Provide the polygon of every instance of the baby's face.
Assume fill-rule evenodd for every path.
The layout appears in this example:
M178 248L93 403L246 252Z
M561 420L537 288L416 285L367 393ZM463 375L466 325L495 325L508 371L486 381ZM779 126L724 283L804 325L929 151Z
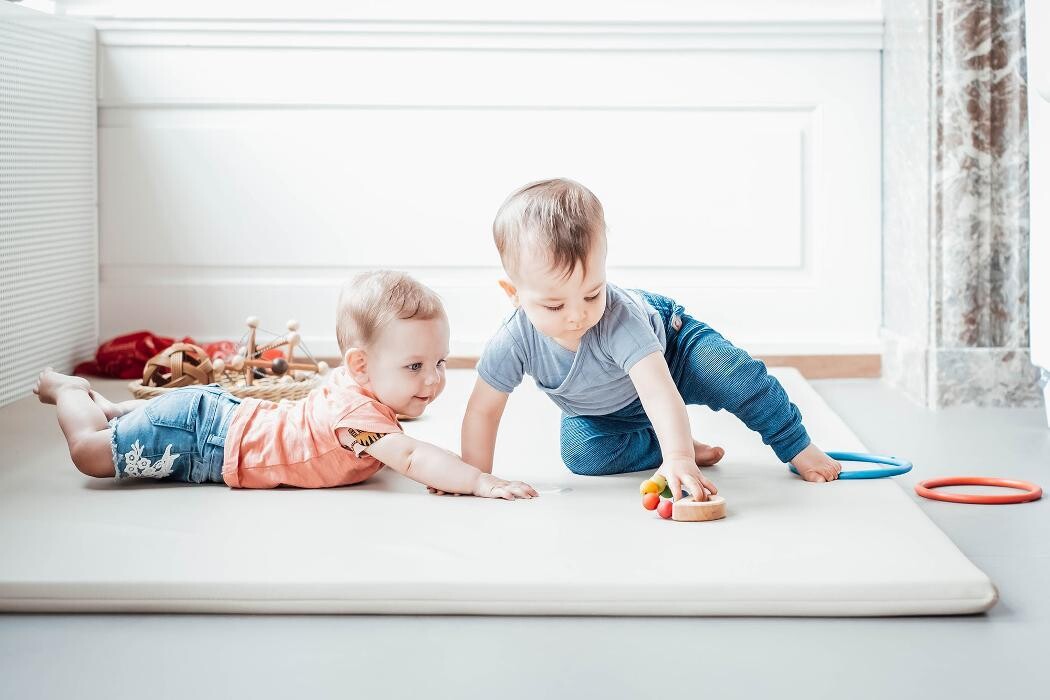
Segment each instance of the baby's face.
M426 408L445 388L446 381L445 372L446 358L449 353L449 326L446 318L429 319L396 319L383 328L367 350L367 385L380 401L404 416L416 417L422 414Z
M567 278L562 271L552 270L542 255L524 255L513 275L514 298L537 330L567 347L577 348L581 337L600 320L606 307L606 245L603 235L592 248L587 258L587 275L579 264Z

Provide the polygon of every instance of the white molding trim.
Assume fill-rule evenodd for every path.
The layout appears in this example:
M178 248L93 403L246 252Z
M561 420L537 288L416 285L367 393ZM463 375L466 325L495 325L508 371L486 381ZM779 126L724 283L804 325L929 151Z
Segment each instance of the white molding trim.
M338 289L345 280L361 272L376 269L380 265L331 267L310 265L271 267L232 264L218 265L183 265L163 264L149 265L148 281L142 279L142 266L137 264L102 263L98 271L101 284L110 286L159 287L171 286L190 287L314 287ZM654 279L669 287L700 290L741 288L782 290L787 289L810 290L819 288L819 280L810 267L751 267L724 265L718 266L650 266L618 265L608 267L608 280L621 286L643 285ZM442 288L475 289L492 290L505 273L500 267L479 265L441 266L389 265ZM124 280L133 280L129 286Z
M99 32L99 42L103 47L248 48L285 49L318 48L413 50L525 51L529 50L554 51L835 50L881 50L884 25L880 19L797 20L720 20L657 22L649 21L497 21L305 19L255 18L120 18L77 16L94 24Z
M341 110L398 111L420 110L437 111L477 111L508 112L512 111L657 112L799 113L816 120L821 104L813 102L775 103L714 103L648 104L612 103L546 104L524 103L520 104L464 103L383 103L330 99L323 102L284 99L272 102L235 100L229 101L190 99L145 102L99 98L98 106L100 110L99 127L177 127L189 125L202 115L186 114L187 110L207 111L210 119L232 119L243 125L243 119L252 117L241 112L291 111L300 110L312 112ZM136 113L157 110L156 121L149 121ZM227 110L238 112L235 116L222 115Z

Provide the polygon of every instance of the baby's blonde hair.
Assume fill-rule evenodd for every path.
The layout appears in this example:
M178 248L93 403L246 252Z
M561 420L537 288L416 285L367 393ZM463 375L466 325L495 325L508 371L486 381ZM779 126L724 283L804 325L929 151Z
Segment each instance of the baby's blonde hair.
M336 331L341 353L345 354L350 348L368 346L382 329L394 319L418 319L427 320L447 317L441 299L434 291L403 272L382 270L360 273L345 284L341 291L337 307L337 322Z
M605 233L604 209L597 197L587 188L573 180L557 178L530 183L513 192L501 206L493 223L493 236L505 270L509 273L516 269L524 249L530 245L537 247L547 256L551 269L570 276L578 264L586 274L586 259L595 240Z

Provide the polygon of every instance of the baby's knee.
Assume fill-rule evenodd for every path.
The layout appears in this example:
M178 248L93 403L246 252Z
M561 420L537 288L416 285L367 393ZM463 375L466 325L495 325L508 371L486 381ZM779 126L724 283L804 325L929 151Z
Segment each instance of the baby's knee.
M104 443L92 436L72 441L69 445L70 456L77 469L83 474L98 478L111 478L116 474L108 439Z
M614 474L622 472L614 463L609 450L604 449L599 445L592 444L588 441L562 445L562 459L567 468L575 474L586 476L597 476Z
M658 467L660 463L660 451L653 432L649 430L612 436L602 436L576 441L562 441L562 459L569 470L578 475L593 476L622 474L646 470Z

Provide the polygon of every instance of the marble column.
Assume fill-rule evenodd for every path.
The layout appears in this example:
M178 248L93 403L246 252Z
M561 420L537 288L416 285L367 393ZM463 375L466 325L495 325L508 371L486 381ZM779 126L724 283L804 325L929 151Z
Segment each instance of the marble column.
M927 406L1041 406L1037 369L1030 364L1028 348L1028 177L1023 0L886 0L883 84L884 192L883 379Z

